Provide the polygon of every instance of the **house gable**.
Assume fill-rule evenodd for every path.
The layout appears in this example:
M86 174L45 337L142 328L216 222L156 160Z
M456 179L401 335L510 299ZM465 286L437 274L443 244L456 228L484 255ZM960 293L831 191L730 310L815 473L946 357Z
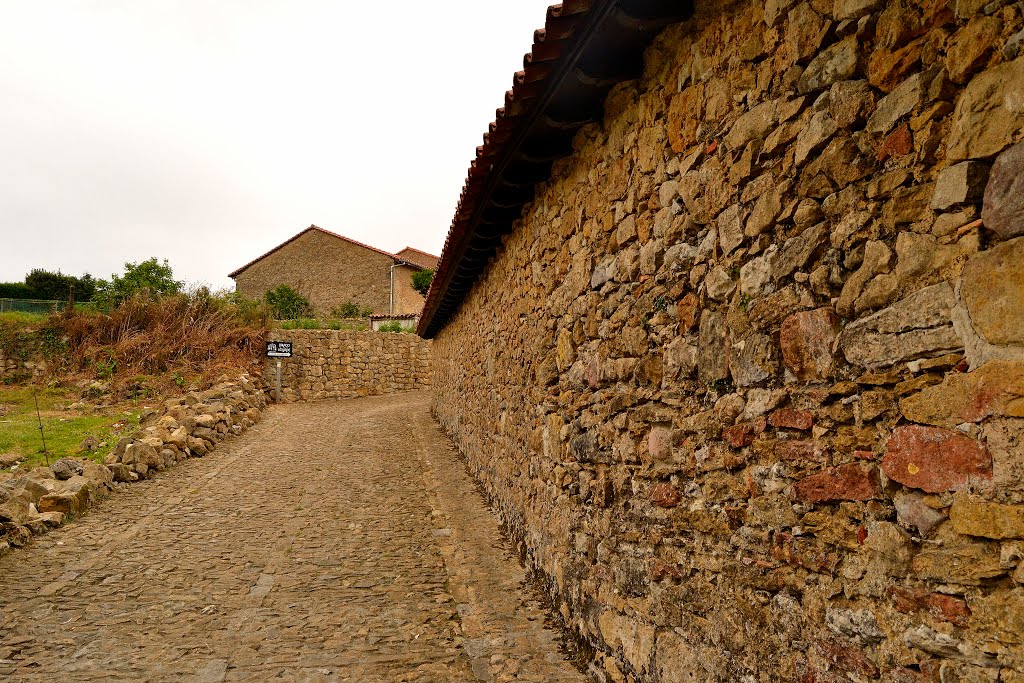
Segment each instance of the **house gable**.
M389 312L391 291L390 271L397 259L392 255L314 226L300 233L232 274L236 282L236 291L249 298L260 298L269 290L283 284L291 286L309 299L317 315L326 316L342 305L350 302L376 313Z

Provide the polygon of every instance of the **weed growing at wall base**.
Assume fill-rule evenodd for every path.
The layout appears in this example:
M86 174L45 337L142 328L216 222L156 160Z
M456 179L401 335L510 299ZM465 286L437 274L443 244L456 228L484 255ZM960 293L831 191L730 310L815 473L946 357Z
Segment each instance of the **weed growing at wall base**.
M392 321L381 324L377 329L377 331L387 333L407 333L411 331L399 322L395 321Z

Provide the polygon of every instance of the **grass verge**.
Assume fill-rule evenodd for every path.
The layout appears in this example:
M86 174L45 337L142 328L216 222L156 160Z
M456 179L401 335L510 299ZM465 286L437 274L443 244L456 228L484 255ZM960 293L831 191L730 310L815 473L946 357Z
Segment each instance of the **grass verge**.
M110 406L100 410L79 411L68 408L76 399L79 392L75 389L59 387L40 387L37 395L50 463L61 457L74 456L90 458L100 462L112 449L121 436L136 429L139 418L139 407L132 404ZM20 455L22 467L46 464L46 456L43 452L32 387L24 385L0 386L0 455ZM97 449L84 452L81 446L88 436L96 439Z

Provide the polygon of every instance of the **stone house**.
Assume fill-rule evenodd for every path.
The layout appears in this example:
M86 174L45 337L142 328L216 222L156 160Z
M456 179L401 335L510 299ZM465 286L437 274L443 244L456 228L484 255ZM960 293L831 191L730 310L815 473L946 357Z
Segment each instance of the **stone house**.
M568 0L553 8L473 162L418 330L433 341L433 411L463 454L531 565L539 570L566 625L595 649L598 680L633 683L815 681L1024 681L1024 180L1024 20L1021 3L981 0L742 0L708 3Z
M413 273L435 266L437 257L408 247L401 254L392 254L312 225L283 243L230 274L236 284L236 291L250 298L260 298L269 290L283 284L291 286L309 299L317 315L325 316L347 303L355 303L361 310L368 309L375 314L417 314L421 311L424 299L412 286L411 279Z
M408 263L417 265L423 269L435 270L437 266L438 257L411 247L406 247L395 254L396 257Z

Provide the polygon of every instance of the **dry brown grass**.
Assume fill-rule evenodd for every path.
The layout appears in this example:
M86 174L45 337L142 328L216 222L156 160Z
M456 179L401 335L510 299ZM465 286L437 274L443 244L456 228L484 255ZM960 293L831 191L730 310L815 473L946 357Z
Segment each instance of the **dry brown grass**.
M66 346L65 368L72 372L81 371L106 375L112 379L143 375L155 377L174 377L177 382L182 377L209 381L220 374L258 371L266 329L259 320L222 300L210 297L181 295L152 300L141 297L129 300L108 313L76 312L52 317L49 323L60 335Z

